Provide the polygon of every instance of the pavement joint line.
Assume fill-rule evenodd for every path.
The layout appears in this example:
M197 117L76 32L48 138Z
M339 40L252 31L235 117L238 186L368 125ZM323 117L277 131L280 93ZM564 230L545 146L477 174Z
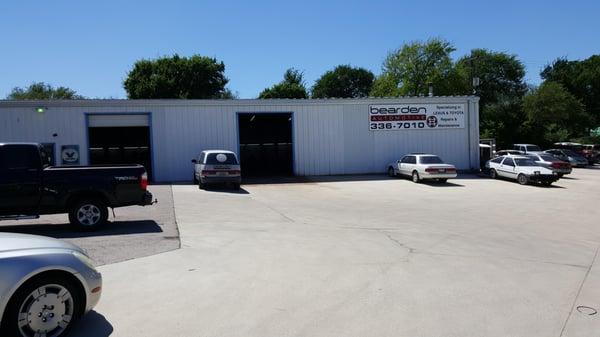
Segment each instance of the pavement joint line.
M169 185L169 189L171 194L172 205L171 207L175 228L179 242L177 250L182 248L181 235L179 228L179 225L177 219L177 214L175 208L175 197L173 191L173 184Z
M569 312L561 330L560 337L562 337L563 336L567 325L571 317L577 303L577 301L580 295L584 285L591 271L591 269L594 265L596 259L600 250L600 246L598 246L596 250L595 254L590 265L587 270L578 289L576 296L575 296L572 304L571 309Z
M491 258L512 260L516 261L532 263L548 264L553 265L569 267L584 269L588 269L592 266L573 264L556 262L539 260L531 259L523 259L514 257L504 256L497 256L475 255L467 255L455 254L439 253L423 251L415 251L414 254L437 256L459 257L464 258Z

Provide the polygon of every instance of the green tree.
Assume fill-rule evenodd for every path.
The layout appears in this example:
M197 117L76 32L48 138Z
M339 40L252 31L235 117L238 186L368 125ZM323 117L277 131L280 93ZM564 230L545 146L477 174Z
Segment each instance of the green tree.
M66 87L54 87L43 82L32 83L28 88L15 87L6 98L10 100L44 100L67 99L85 99L85 97L77 94L76 91Z
M462 83L454 85L461 90L461 94L472 94L472 80L475 76L481 81L476 89L476 95L480 97L480 127L482 138L496 138L499 144L505 146L520 141L522 129L520 127L521 123L525 121L526 117L522 109L521 100L528 90L524 77L526 72L524 66L515 55L481 49L473 49L470 54L463 57L457 61L456 68Z
M232 94L225 87L229 80L225 76L225 64L212 58L196 55L189 57L181 57L176 54L171 57L163 57L153 60L140 60L135 63L124 82L124 87L130 99L150 99L169 98L192 99L227 98Z
M365 97L369 95L374 81L374 74L368 70L361 68L355 68L348 65L340 65L331 70L326 72L318 79L312 89L312 98L350 98Z
M436 95L445 95L454 94L456 90L453 85L457 83L458 75L454 68L450 55L455 49L449 42L438 38L433 38L425 42L415 41L403 45L400 49L390 52L383 63L381 76L376 80L371 95L376 96L391 96L408 95L415 96L428 94L430 83L433 87Z
M283 98L308 98L308 93L303 78L303 73L297 69L289 68L284 74L284 80L281 82L263 90L259 96L260 99Z
M528 119L524 125L524 133L528 135L531 139L541 140L542 145L548 145L558 141L562 141L586 135L589 130L590 115L584 109L584 105L573 95L560 84L552 81L546 81L541 86L524 97L523 102L523 107Z
M587 112L593 117L593 126L600 126L600 55L593 55L587 59L580 61L569 61L565 59L558 59L548 66L541 72L541 76L544 80L556 82L562 84L566 89L583 103Z

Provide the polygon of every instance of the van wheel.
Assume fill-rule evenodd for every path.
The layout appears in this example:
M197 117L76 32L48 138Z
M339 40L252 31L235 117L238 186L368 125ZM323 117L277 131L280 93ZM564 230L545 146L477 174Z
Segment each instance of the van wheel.
M69 222L81 230L95 230L103 226L106 222L108 218L108 209L104 202L98 199L82 199L73 204L69 212Z
M388 176L391 177L396 177L396 174L394 169L392 168L394 167L389 167L388 172Z
M529 181L528 180L527 176L523 174L519 174L517 178L518 183L522 185L527 185Z
M496 179L498 178L497 171L495 169L491 169L490 172L490 176L492 179Z
M418 173L417 171L413 171L412 174L412 180L414 183L418 183L420 182L420 178Z
M0 331L1 336L21 336L25 337L43 335L60 337L66 336L73 326L84 313L84 299L76 284L72 281L59 276L41 275L28 281L18 289L8 303Z

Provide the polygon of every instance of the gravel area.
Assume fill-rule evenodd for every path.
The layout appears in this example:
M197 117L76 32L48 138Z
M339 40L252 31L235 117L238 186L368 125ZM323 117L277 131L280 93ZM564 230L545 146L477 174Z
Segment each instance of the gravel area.
M170 185L153 185L148 188L159 201L156 205L142 207L136 206L117 208L114 211L117 218L113 218L112 212L109 208L109 223L100 230L92 232L83 232L73 229L68 223L68 218L66 214L50 215L43 216L36 220L0 221L0 231L33 234L53 237L73 243L85 249L94 260L97 265L103 265L151 255L176 249L180 247L179 234L176 223L173 202L172 189Z

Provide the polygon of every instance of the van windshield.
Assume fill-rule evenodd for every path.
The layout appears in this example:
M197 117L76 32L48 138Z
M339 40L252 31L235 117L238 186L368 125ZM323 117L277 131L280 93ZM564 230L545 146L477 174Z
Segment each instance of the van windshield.
M206 160L206 164L211 165L238 165L237 160L235 155L231 153L209 153Z

